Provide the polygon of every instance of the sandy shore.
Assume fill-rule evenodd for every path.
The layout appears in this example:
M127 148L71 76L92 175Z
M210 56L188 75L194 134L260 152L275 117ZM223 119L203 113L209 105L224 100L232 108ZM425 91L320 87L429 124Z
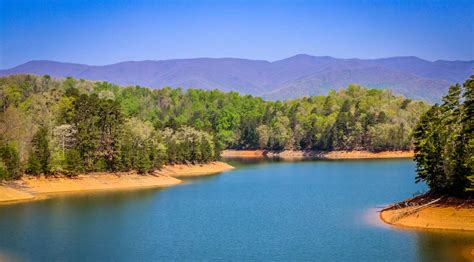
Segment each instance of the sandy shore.
M25 176L18 180L0 184L0 203L7 203L30 200L41 199L44 195L57 193L108 190L115 190L139 188L162 187L170 186L182 183L177 177L207 175L221 172L232 169L234 167L222 162L212 162L212 163L196 165L174 165L166 166L161 170L153 174L143 175L131 172L129 173L93 173L80 175L74 178L60 177L52 177L48 178L44 177L33 177Z
M17 201L30 200L35 198L35 196L30 193L23 191L18 190L5 185L0 185L0 202L6 202Z
M260 150L225 150L221 152L221 156L224 157L230 157L249 158L260 158L265 157L268 151Z
M406 227L430 229L455 230L474 231L474 208L471 202L460 200L454 201L441 201L432 204L426 203L420 203L417 205L400 207L396 205L384 210L380 211L380 218L386 223L397 226ZM416 199L410 199L406 202L411 203L416 202Z
M249 150L224 150L222 153L222 157L250 158L267 157L271 158L294 159L330 159L334 160L339 159L375 159L398 158L413 158L415 152L411 151L386 151L374 153L367 151L332 151L328 152L312 151L293 151L291 150L279 151Z
M224 162L212 162L207 164L189 165L170 165L166 166L157 173L174 177L186 177L197 176L210 175L221 172L233 169L234 167Z

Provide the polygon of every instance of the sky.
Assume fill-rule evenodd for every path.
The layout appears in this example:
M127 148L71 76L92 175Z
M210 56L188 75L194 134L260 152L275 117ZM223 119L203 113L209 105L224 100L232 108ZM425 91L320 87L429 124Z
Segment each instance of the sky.
M96 65L102 65L131 60L155 60L203 57L234 57L274 61L302 53L319 56L331 56L341 58L374 58L400 56L416 56L429 60L474 60L474 0L408 0L404 1L384 0L350 0L305 1L301 0L245 1L219 1L201 0L187 1L117 0L113 1L23 0L0 0L0 69L10 68L32 60L49 60Z

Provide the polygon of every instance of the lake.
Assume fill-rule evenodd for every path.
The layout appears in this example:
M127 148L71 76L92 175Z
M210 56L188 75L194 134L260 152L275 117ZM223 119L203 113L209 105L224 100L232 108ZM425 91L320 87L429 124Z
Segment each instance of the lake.
M115 261L185 260L309 260L334 261L461 261L474 245L474 233L442 231L404 230L382 224L378 219L376 209L427 190L425 184L414 184L415 166L411 160L359 160L284 162L264 160L247 161L229 160L237 169L221 174L191 179L187 179L185 184L167 188L112 192L61 195L40 201L0 206L0 259L18 260Z

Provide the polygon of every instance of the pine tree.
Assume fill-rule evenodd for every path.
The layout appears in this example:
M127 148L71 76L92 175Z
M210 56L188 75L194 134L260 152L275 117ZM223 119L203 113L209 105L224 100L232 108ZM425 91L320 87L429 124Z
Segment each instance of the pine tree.
M51 174L50 173L50 165L51 153L49 147L49 132L47 126L41 126L38 130L33 137L32 142L33 150L30 155L28 162L27 172L31 174L36 175L42 174L47 175Z
M79 152L75 149L70 149L65 152L65 158L64 171L65 169L67 175L73 176L78 174L82 172L84 172L84 164Z
M446 183L442 163L442 158L441 154L442 150L442 146L440 140L440 135L439 130L441 125L440 122L440 117L441 111L438 105L434 105L431 109L424 114L420 119L417 126L414 131L415 156L415 160L417 164L417 171L416 182L426 181L430 189L434 192L439 192L443 191Z
M447 95L443 97L443 103L441 107L442 111L442 130L444 146L443 155L443 164L447 182L447 190L454 194L457 194L463 192L467 183L466 169L463 165L464 141L462 131L461 101L460 103L462 89L461 91L461 85L457 84L450 87Z
M441 193L445 193L453 195L462 195L469 191L474 189L471 181L474 181L472 164L473 154L473 101L473 78L469 79L463 85L464 89L457 84L449 88L447 95L443 97L443 103L441 106L435 105L421 117L414 131L415 147L415 160L417 163L417 174L416 181L426 181L432 192ZM462 104L461 96L465 97Z
M463 154L464 154L463 164L466 169L468 176L469 182L467 188L470 191L474 191L474 75L463 84L464 90L463 99L464 97L463 110L464 112L462 121L463 123L463 127L462 132L464 140L465 145Z
M0 180L4 179L7 180L19 178L21 169L20 166L20 159L16 145L13 141L9 143L4 143L0 144Z
M136 171L137 169L139 173L145 174L152 170L152 162L150 159L150 153L148 149L148 146L143 146L138 152L137 150L138 155L137 153Z

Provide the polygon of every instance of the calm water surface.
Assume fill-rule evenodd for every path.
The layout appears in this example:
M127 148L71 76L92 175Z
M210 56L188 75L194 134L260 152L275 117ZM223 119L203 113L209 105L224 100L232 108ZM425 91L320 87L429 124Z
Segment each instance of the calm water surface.
M413 183L415 165L411 160L358 160L356 161L258 162L254 163L232 162L238 169L217 175L187 180L186 184L168 188L117 192L64 195L41 201L4 206L0 206L0 259L18 260L105 261L196 260L305 260L338 261L466 261L474 242L474 235L460 232L399 230L379 223L375 209L426 190L425 185Z

